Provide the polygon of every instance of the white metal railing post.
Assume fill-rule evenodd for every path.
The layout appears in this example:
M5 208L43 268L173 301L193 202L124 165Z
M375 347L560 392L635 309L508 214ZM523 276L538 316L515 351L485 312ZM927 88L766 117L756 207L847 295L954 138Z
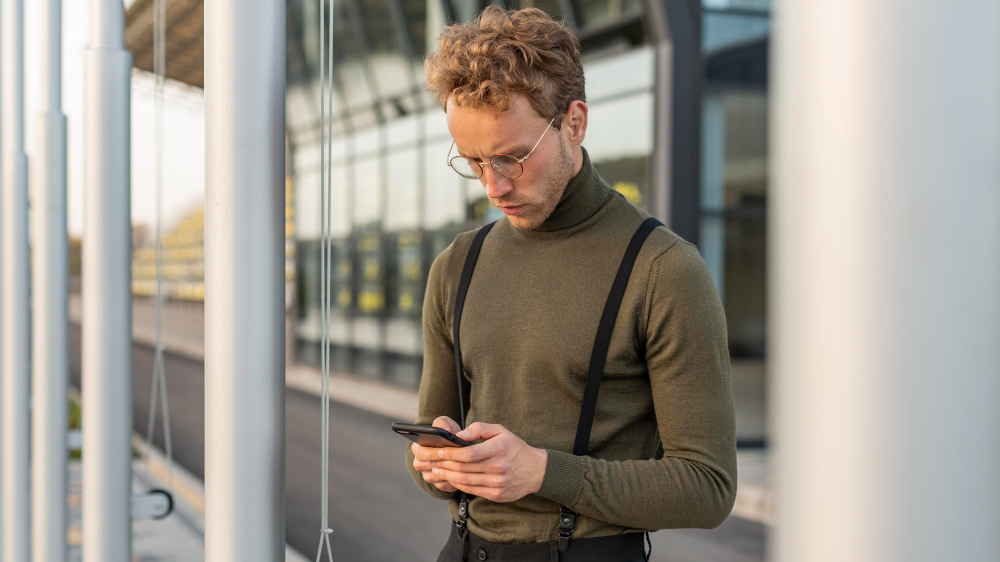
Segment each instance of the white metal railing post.
M2 453L4 469L2 478L3 496L2 554L4 562L28 562L30 557L29 514L30 503L29 480L29 458L30 440L29 417L30 353L29 332L27 159L24 144L23 25L23 0L2 0L0 14L0 138L2 149L2 207L0 213L0 252L2 256L2 303L1 354L3 401L0 410L3 416Z
M772 131L774 161L769 230L772 387L776 517L770 558L778 562L995 560L1000 546L1000 262L1000 3L993 0L906 0L815 2L784 0L775 6L773 48Z
M83 482L83 562L131 562L131 437L132 429L131 312L130 137L130 95L131 55L124 49L124 7L121 0L90 0L90 42L85 54L84 173L83 299L82 344Z
M31 547L33 562L65 562L67 555L67 460L69 351L68 346L68 250L66 181L66 118L61 109L61 0L44 0L41 4L38 33L42 37L40 55L42 70L39 75L40 95L43 105L35 120L35 151L29 167L31 196L32 260L32 448L32 490Z
M205 105L206 139L205 270L205 423L206 559L215 562L276 562L284 558L284 311L285 3L271 0L207 0L205 4Z

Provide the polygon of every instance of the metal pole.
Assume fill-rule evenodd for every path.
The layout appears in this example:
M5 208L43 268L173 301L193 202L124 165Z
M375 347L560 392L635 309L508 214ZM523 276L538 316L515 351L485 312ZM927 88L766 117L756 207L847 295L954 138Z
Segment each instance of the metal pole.
M992 0L957 1L911 0L808 2L785 0L775 7L773 133L775 159L770 242L772 338L776 505L772 561L996 561L1000 542L1000 336L1000 16L1000 5Z
M130 514L132 403L131 348L131 304L130 147L130 92L131 56L124 48L124 8L121 0L91 0L90 43L85 55L85 147L85 228L83 242L82 400L84 452L83 457L83 562L129 562L131 558L131 523Z
M23 0L3 0L0 15L0 38L2 42L0 60L0 103L2 107L2 230L2 327L3 431L3 558L4 562L28 562L30 555L29 513L30 503L29 480L29 459L30 437L29 420L30 350L29 331L27 163L24 147L23 38Z
M67 555L67 458L66 445L68 423L67 416L69 363L68 358L68 247L66 189L66 118L61 109L61 0L48 0L42 3L38 33L42 38L40 58L44 67L40 77L40 91L44 106L36 118L35 152L30 166L32 242L32 305L34 316L32 339L32 392L33 400L32 423L32 558L34 562L65 562Z
M208 0L205 5L205 106L206 130L205 344L205 404L206 559L215 562L283 561L284 551L284 311L285 3L268 0Z
M686 240L698 244L700 213L701 116L704 67L702 61L701 5L699 0L644 0L651 42L655 50L655 107L654 148L649 163L649 212L663 221Z

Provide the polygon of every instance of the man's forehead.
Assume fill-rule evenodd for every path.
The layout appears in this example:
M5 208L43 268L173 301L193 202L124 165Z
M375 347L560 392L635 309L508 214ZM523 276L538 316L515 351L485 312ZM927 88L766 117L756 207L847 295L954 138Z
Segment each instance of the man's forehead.
M514 103L510 109L497 113L491 108L477 108L458 105L449 99L447 109L448 128L459 150L464 154L478 153L488 156L499 153L516 154L519 150L528 150L535 140L530 136L534 134L535 122L542 120L525 100L524 105Z

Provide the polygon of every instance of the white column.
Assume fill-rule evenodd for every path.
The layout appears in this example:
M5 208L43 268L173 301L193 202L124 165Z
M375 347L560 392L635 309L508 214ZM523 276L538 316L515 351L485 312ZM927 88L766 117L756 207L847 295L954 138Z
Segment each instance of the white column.
M27 160L24 147L23 42L23 0L3 0L0 15L0 110L2 159L2 195L0 199L0 230L2 261L2 330L2 360L0 364L3 390L2 415L3 498L2 553L4 562L28 562L30 557L29 512L29 456L30 440L29 417L29 353Z
M777 506L771 557L778 562L995 561L1000 549L1000 197L1000 4L993 0L843 0L831 3L783 0L775 8L773 119L774 182L771 205L771 338Z
M85 54L84 234L83 239L82 403L83 423L83 562L131 562L131 530L130 509L132 408L131 345L131 298L130 153L130 90L131 56L124 48L124 8L121 0L91 0L90 44Z
M66 195L66 120L61 107L61 0L45 0L42 4L37 32L42 38L39 60L43 66L39 84L43 106L35 121L35 150L30 167L32 244L32 307L33 311L32 340L32 487L31 547L33 562L65 562L67 554L67 457L66 444L68 424L67 416L69 364L68 359L68 243Z
M207 0L205 6L206 231L205 242L205 414L206 559L215 562L272 562L284 559L284 198L285 4L274 0Z

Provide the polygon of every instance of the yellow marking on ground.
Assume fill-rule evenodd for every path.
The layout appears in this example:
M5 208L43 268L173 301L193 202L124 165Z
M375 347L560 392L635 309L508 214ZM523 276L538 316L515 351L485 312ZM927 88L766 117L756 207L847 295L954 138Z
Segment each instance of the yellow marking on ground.
M177 479L173 479L174 493L183 498L188 504L192 506L203 516L205 512L205 501L201 494L197 492ZM149 465L150 471L161 481L165 483L169 482L170 476L168 469L164 464L150 460Z

